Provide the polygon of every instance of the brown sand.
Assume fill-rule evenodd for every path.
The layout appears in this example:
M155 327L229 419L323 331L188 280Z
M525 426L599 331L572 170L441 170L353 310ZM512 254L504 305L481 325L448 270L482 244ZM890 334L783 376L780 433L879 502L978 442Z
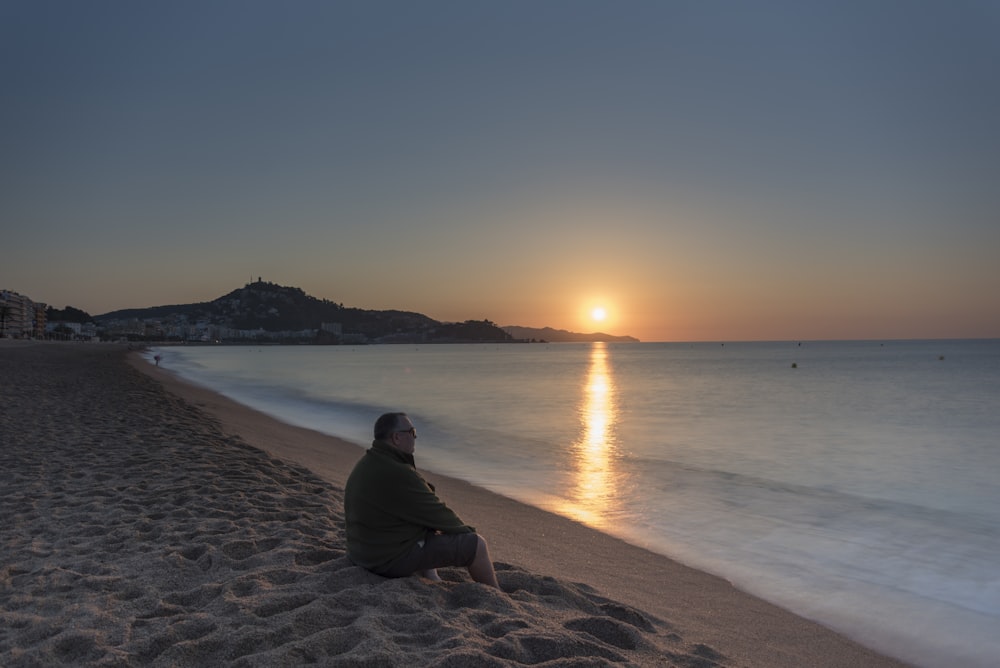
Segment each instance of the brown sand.
M351 565L344 555L341 484L362 450L350 443L282 423L176 379L140 360L129 366L116 346L0 342L0 546L0 665L156 665L505 666L901 666L833 632L737 590L723 581L566 520L455 480L429 475L449 504L489 539L503 593L471 582L463 570L445 569L443 584L413 578L386 580Z

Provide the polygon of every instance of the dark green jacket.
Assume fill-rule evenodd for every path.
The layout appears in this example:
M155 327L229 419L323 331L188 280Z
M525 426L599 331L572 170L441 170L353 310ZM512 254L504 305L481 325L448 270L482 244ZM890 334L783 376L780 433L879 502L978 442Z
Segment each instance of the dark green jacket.
M429 532L438 531L445 533L470 533L476 530L467 525L437 497L432 486L424 480L416 470L413 457L403 452L386 442L376 440L355 466L346 483L344 498L348 556L355 565L374 570L389 564L407 552Z

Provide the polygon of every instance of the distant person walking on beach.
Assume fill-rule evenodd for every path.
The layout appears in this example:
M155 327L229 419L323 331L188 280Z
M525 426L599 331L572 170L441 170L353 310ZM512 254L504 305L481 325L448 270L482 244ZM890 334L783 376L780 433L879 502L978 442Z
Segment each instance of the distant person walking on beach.
M434 580L441 580L435 569L442 567L465 567L474 581L499 588L486 542L437 497L433 486L416 471L413 454L417 435L412 423L404 412L392 412L379 416L374 426L374 442L355 466L346 483L344 499L348 556L353 563L385 577L403 577L415 574Z

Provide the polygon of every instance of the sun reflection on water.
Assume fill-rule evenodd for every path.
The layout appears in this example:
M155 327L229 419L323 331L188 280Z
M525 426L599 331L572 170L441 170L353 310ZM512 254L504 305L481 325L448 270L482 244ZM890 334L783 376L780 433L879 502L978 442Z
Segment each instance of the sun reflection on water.
M617 494L614 486L616 438L615 430L617 419L616 390L608 362L608 351L605 342L596 342L591 349L590 365L580 404L581 437L571 446L572 484L562 512L597 529L607 526L617 507Z

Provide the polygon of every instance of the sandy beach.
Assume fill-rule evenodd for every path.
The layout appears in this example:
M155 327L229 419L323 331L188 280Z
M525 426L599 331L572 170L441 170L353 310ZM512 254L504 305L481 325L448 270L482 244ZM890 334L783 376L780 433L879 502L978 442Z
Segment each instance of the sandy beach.
M819 625L742 592L723 580L558 517L451 478L427 474L445 501L489 540L502 592L472 582L462 569L444 569L440 584L415 578L388 580L353 566L344 555L342 484L362 450L352 443L283 423L177 379L119 346L0 341L0 537L0 665L189 666L513 666L881 666L903 666Z

